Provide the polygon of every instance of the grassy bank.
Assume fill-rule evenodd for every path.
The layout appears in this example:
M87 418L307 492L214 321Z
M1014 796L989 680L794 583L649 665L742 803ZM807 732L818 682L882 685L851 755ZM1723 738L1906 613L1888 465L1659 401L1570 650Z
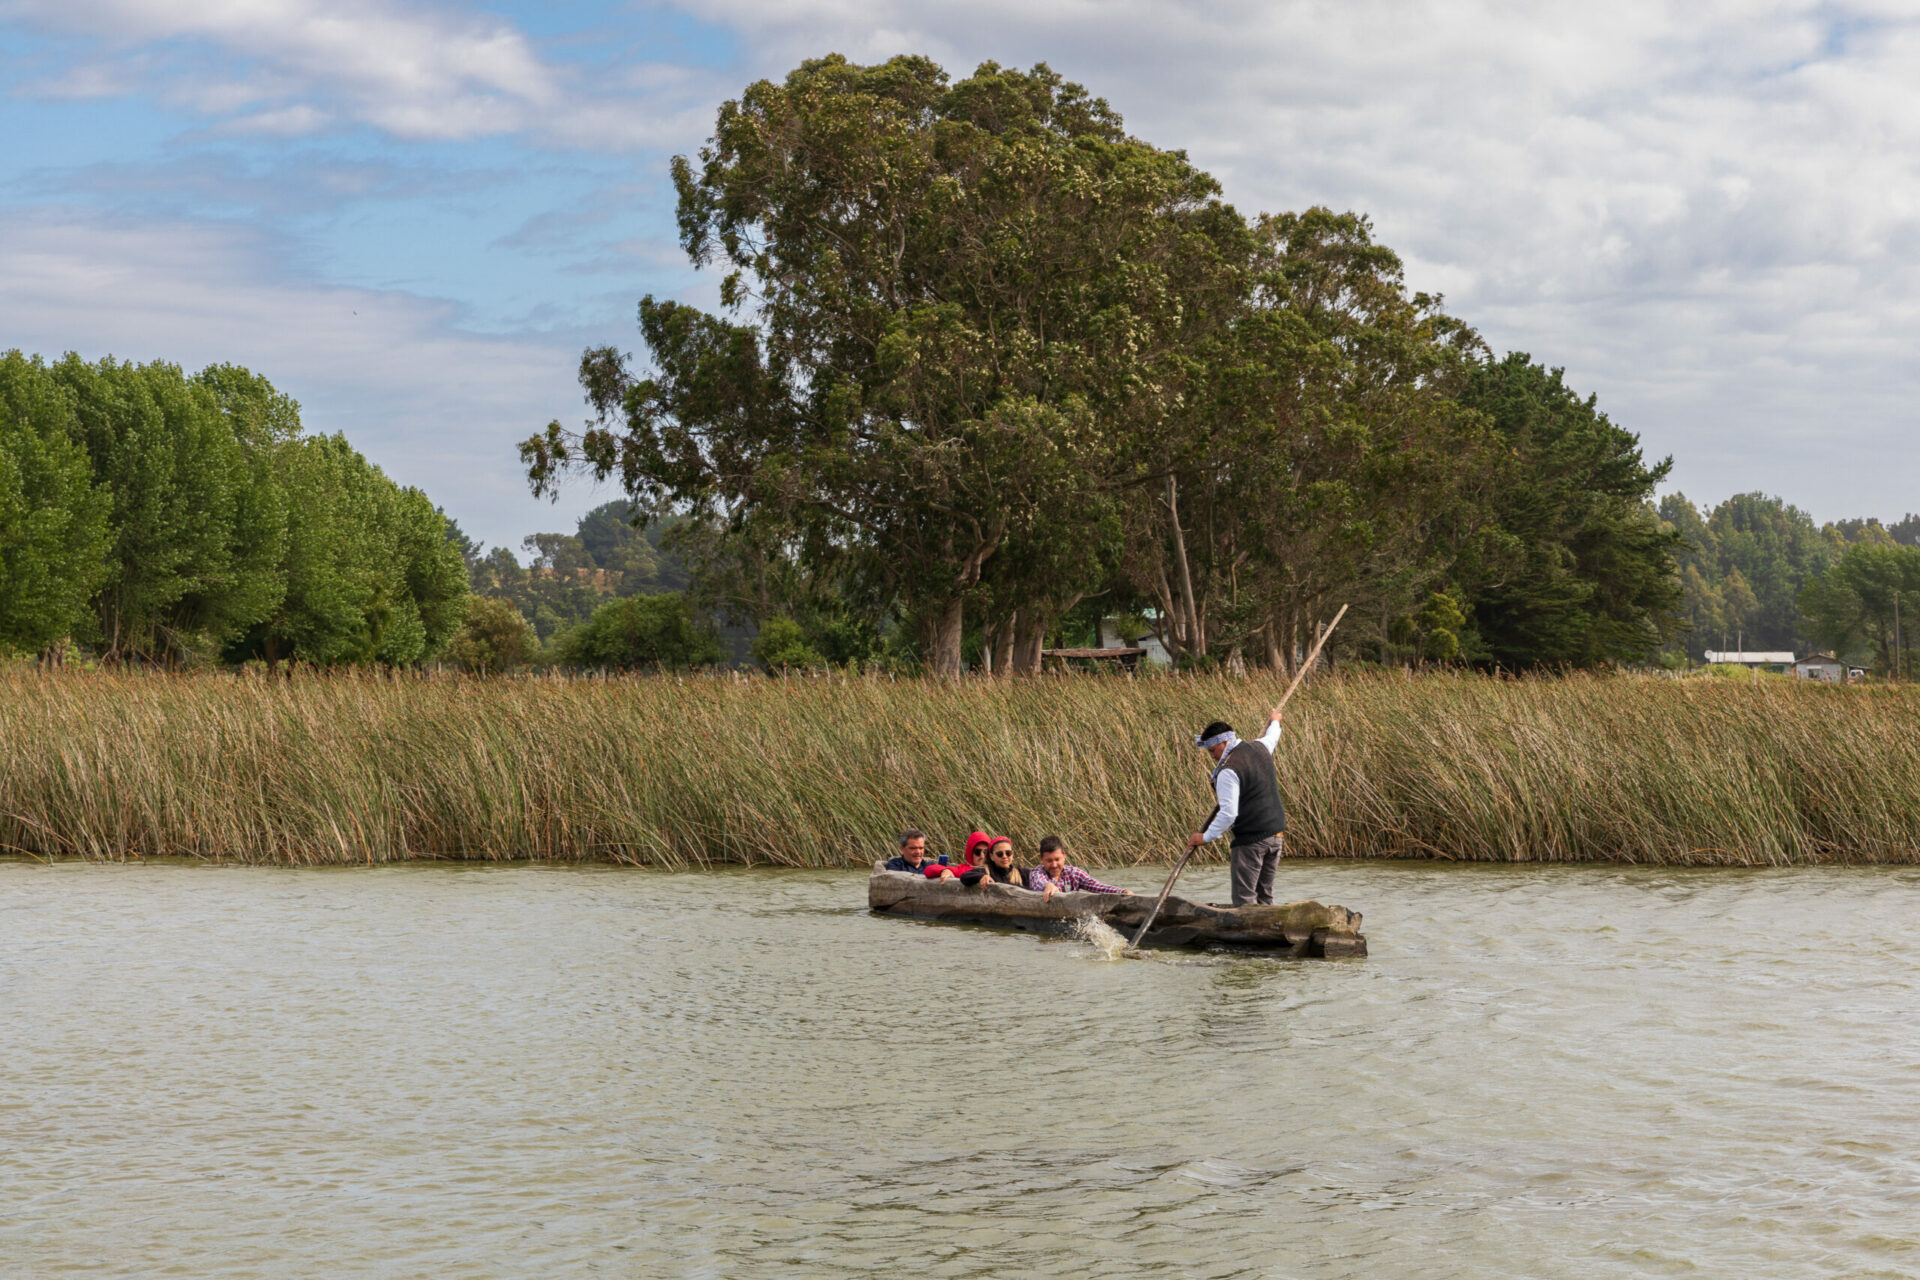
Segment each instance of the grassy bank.
M888 849L888 834L907 824L928 828L939 852L976 824L1011 832L1024 850L1056 831L1089 863L1166 861L1208 808L1203 757L1189 745L1194 728L1216 714L1255 729L1280 684L1261 678L928 683L851 680L632 679L607 682L344 676L273 684L221 675L42 674L17 668L0 676L0 847L40 857L186 857L323 864L417 858L610 859L669 866L722 862L855 866ZM1515 681L1436 676L1326 679L1296 697L1280 756L1294 855L1721 864L1920 861L1920 690L1616 678Z

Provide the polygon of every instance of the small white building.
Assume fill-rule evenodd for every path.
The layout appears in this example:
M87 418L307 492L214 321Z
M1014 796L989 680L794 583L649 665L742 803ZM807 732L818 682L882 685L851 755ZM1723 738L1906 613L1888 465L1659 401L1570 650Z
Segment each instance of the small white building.
M1708 651L1704 655L1707 663L1772 668L1783 671L1795 665L1795 658L1791 651Z
M1831 654L1815 653L1805 656L1794 663L1793 674L1797 678L1829 683L1846 683L1850 676L1849 667Z
M1149 634L1140 638L1132 644L1144 650L1143 661L1150 666L1172 666L1172 657L1154 634ZM1129 647L1129 643L1120 633L1114 619L1102 619L1099 630L1099 643L1104 648L1114 649Z

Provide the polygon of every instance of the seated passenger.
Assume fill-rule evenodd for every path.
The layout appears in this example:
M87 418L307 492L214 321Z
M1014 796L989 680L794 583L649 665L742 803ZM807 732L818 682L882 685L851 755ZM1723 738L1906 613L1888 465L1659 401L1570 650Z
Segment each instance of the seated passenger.
M985 851L994 840L984 831L974 831L966 840L966 852L960 856L960 864L950 868L944 861L938 865L928 864L924 876L931 881L959 881L969 889L987 879L987 867L983 863L987 858Z
M925 864L923 873L929 880L957 880L970 888L985 879L986 871L976 860L981 850L992 842L984 832L975 831L969 835L964 848L963 863L949 867L945 861Z
M1082 891L1112 894L1131 894L1132 890L1126 890L1098 881L1079 868L1068 864L1063 840L1056 836L1048 836L1040 843L1041 863L1028 874L1028 887L1041 892L1048 899L1060 892Z
M900 856L886 863L888 871L907 871L913 875L922 875L931 881L959 881L964 885L978 885L988 875L984 868L973 865L973 847L976 842L987 842L987 837L976 831L966 844L968 861L951 868L944 859L937 863L927 857L927 837L918 831L907 831L900 836Z
M1015 864L1012 842L1008 837L994 837L985 860L987 879L994 883L1006 884L1020 888L1028 888L1028 872Z
M929 864L925 861L926 837L920 830L909 828L901 834L899 844L900 854L885 864L885 870L907 872L913 874L923 874Z
M970 833L964 845L964 863L971 866L984 866L988 850L995 840L983 831L977 830Z

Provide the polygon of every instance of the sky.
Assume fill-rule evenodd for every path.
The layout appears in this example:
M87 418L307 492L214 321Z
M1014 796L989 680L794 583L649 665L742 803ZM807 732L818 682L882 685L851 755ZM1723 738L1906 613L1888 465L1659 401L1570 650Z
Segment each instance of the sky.
M1753 489L1781 495L1823 520L1920 511L1920 5L1806 2L1542 4L1519 0L1018 1L716 0L703 4L386 4L355 0L0 0L0 349L251 367L300 400L308 429L342 433L399 482L420 486L483 543L510 547L618 494L575 480L554 505L531 498L513 446L554 418L576 425L585 413L573 372L586 345L636 346L635 302L646 293L715 306L717 279L688 265L676 242L668 159L698 150L722 101L828 51L864 62L922 52L961 77L981 61L1050 66L1112 103L1136 137L1189 152L1245 214L1324 205L1363 212L1405 261L1410 287L1438 293L1499 352L1521 350L1552 366L1674 469L1668 485L1704 503Z

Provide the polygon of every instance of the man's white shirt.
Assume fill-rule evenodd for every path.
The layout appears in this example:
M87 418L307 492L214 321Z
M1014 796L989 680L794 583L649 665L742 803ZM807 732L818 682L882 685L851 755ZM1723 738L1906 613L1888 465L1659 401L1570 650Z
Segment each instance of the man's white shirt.
M1212 776L1219 810L1214 819L1202 833L1205 841L1210 842L1229 832L1238 817L1241 785L1239 776L1235 771L1225 768L1226 756L1240 744L1238 735L1232 735ZM1271 754L1277 747L1282 730L1280 721L1270 721L1266 730L1258 740Z

